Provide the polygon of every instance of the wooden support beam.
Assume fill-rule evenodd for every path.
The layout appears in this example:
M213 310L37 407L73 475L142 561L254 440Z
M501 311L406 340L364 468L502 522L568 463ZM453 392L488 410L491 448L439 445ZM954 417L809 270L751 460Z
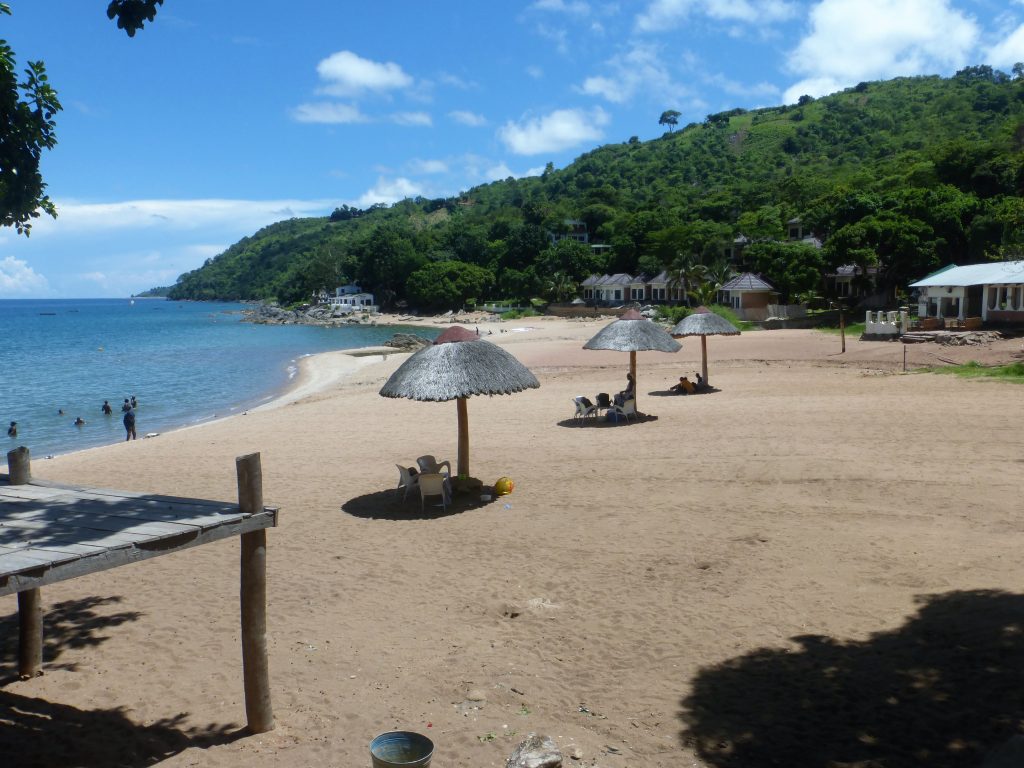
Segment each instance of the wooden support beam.
M30 452L28 448L23 445L8 452L7 455L9 478L9 482L13 485L20 485L29 484L31 480Z
M18 665L19 677L24 680L42 674L43 623L42 618L41 592L38 587L18 592L19 622L19 652ZM12 485L28 485L31 480L30 450L26 447L20 446L7 453L9 481Z
M251 733L262 733L274 729L271 699L266 634L266 530L258 529L241 535L240 594L242 651L245 703L248 728ZM263 509L262 473L259 453L237 457L236 463L240 512L254 514Z
M43 625L41 599L41 591L36 587L18 593L19 621L19 650L18 669L20 679L25 680L42 674Z
M469 476L469 438L467 397L459 397L457 401L457 424L458 428L457 443L457 476L460 478Z

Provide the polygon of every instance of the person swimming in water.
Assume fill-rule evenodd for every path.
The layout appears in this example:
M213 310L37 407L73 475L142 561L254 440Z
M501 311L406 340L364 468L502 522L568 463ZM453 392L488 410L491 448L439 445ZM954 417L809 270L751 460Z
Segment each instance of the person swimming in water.
M7 433L9 437L16 438L18 433L17 430L17 421L11 421Z
M80 427L86 424L86 422L82 417L78 416L74 421L74 425Z

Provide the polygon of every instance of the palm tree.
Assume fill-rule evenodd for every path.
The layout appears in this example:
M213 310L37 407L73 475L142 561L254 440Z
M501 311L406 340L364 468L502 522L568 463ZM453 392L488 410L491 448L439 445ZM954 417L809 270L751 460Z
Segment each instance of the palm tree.
M670 292L678 292L684 304L689 304L688 298L691 288L697 286L706 281L707 277L707 267L701 263L698 257L691 252L677 252L676 258L667 269L669 276L669 286Z

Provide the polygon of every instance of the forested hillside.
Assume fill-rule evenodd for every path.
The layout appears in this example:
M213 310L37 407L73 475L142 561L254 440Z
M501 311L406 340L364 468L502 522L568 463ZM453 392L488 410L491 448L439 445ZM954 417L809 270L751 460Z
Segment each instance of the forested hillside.
M729 271L723 255L738 235L750 241L741 259L791 296L816 289L821 273L842 264L877 265L883 286L900 287L946 263L1021 257L1024 239L1024 66L1016 65L1013 77L988 67L969 67L951 78L921 77L866 83L816 101L806 96L795 106L723 112L646 143L635 139L594 149L560 171L549 166L540 177L494 182L449 199L416 199L363 211L342 206L328 218L287 220L258 231L179 279L170 298L306 301L315 290L356 280L386 305L402 301L423 309L455 308L469 298L566 298L575 295L577 282L591 272L670 272L697 292L711 290ZM570 239L551 246L547 233L563 231L566 218L585 221L592 241L610 244L611 250L599 255ZM795 217L825 245L821 248L785 242L786 222Z

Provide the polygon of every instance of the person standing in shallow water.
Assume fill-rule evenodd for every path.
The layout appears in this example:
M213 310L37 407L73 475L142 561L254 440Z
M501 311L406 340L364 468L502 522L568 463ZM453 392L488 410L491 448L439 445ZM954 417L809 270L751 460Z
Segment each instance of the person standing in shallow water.
M122 412L126 412L130 410L131 408L128 398L125 398L123 404L121 408Z
M102 406L101 405L101 410L104 415L111 415L112 411L109 401L105 400Z
M9 437L16 438L18 433L17 430L17 421L12 421L7 431L7 434Z
M136 433L135 414L133 409L129 408L125 413L123 419L123 423L126 430L126 441L136 439Z

